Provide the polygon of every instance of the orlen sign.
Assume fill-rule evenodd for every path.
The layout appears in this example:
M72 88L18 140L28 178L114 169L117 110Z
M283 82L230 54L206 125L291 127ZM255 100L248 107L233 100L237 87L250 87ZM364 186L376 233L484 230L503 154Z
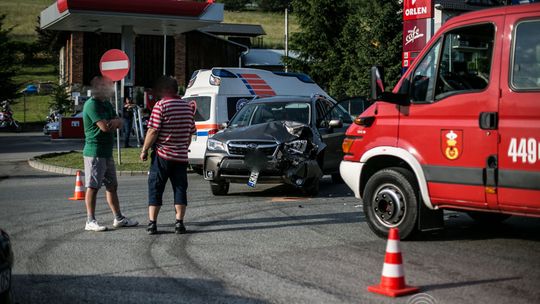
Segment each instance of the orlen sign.
M421 19L432 18L432 11L433 13L432 4L432 0L404 0L403 20L410 20Z

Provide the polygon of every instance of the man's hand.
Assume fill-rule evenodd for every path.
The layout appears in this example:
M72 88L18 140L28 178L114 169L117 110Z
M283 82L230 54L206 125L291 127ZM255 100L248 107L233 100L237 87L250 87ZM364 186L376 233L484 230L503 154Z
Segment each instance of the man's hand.
M148 158L148 151L146 150L142 150L140 154L140 160L142 161L146 161Z
M109 121L110 125L110 128L113 130L120 129L122 127L123 123L122 119L118 118L117 118Z

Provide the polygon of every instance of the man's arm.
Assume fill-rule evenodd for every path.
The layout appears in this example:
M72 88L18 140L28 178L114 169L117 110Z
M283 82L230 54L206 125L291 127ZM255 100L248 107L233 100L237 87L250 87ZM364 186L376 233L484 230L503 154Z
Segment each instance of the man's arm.
M116 119L108 120L100 120L96 122L96 124L102 132L112 132L116 130L117 129L121 128L122 124L122 120L118 118L114 118Z
M156 141L158 137L158 131L152 128L148 128L147 132L140 156L141 161L146 161L148 157L148 152L149 148L153 146Z

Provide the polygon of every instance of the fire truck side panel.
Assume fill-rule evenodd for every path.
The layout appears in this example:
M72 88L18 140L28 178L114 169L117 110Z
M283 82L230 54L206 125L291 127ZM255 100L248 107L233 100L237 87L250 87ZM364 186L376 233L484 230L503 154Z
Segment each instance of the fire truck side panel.
M499 130L500 136L499 153L498 199L501 210L509 212L540 216L540 33L540 6L535 6L536 10L530 10L516 14L510 14L506 15L505 37L509 41L505 44L502 59L500 108L499 113Z

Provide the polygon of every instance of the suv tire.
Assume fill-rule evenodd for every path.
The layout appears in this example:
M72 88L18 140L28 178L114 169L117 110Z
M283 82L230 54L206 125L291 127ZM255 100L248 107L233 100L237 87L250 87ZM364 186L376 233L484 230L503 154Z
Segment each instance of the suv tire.
M229 189L229 185L231 185L227 182L210 182L210 186L211 188L212 194L218 196L227 195Z
M317 178L315 178L302 188L302 192L307 196L312 197L316 197L319 192L320 184L320 180Z
M369 179L366 185L363 197L363 208L369 227L374 233L383 238L387 237L390 228L398 228L401 240L412 236L417 230L418 208L418 204L420 200L418 188L414 175L408 170L400 167L393 167L378 171Z

